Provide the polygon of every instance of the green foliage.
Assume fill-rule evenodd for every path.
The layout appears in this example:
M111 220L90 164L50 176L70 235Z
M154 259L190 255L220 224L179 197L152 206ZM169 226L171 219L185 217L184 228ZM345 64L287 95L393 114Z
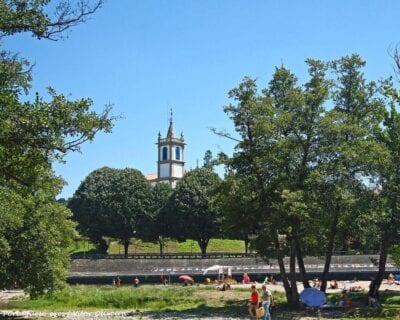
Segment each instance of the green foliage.
M28 61L1 49L0 54L0 200L2 204L0 208L0 288L16 285L28 290L33 298L47 290L59 289L64 283L69 256L68 251L71 241L75 237L74 224L70 221L71 213L64 205L55 201L56 195L60 192L63 182L60 178L55 176L52 167L54 161L62 161L69 152L79 151L81 143L92 140L98 131L110 132L113 120L109 115L110 107L106 107L104 112L98 114L89 110L93 103L89 98L71 101L51 88L48 89L48 100L42 99L38 93L33 101L28 101L22 96L29 93L30 83L32 79L30 66ZM75 6L67 1L59 1L54 16L47 14L44 9L52 2L48 0L13 0L0 2L0 37L7 36L23 32L30 32L37 38L55 38L68 28L84 21L88 15L97 9L101 1L92 7L84 0Z
M33 297L48 289L62 288L66 275L66 271L69 261L68 248L71 244L74 233L74 225L70 220L71 213L66 207L56 202L44 192L22 197L11 190L0 187L0 200L3 205L0 209L1 220L0 225L0 232L1 246L0 253L1 257L0 261L1 287L11 287L15 284L27 289Z
M140 221L138 228L137 237L141 239L160 243L159 244L160 255L163 253L163 248L166 240L164 238L165 234L167 234L167 230L170 226L164 218L164 212L166 209L169 200L172 193L172 189L168 183L161 183L156 184L151 191L151 207L148 213L145 218Z
M203 166L206 167L210 166L212 163L213 156L211 150L206 150L203 160L204 160Z
M4 106L1 111L2 116L0 120L0 178L13 181L25 186L30 186L36 183L40 183L47 176L53 161L62 160L67 152L79 151L80 145L86 141L91 141L99 130L103 130L107 132L111 131L111 120L109 116L109 107L100 115L88 110L92 104L91 99L83 99L76 101L69 101L62 95L57 95L54 90L48 89L52 102L46 102L38 96L34 102L19 103L17 94L12 97L6 94L0 96L0 105Z
M85 240L75 239L72 243L68 249L68 250L70 253L71 254L83 252L90 252L94 250L95 250L95 246L90 242L87 240Z
M96 11L102 5L103 1L101 0L94 2L92 6L88 1L82 1L75 3L69 0L53 2L56 10L48 8L52 2L51 0L35 0L31 1L21 0L9 0L0 2L0 36L9 36L17 33L28 32L39 39L44 38L55 40L62 38L65 31L71 27L85 22L88 16ZM55 12L52 14L48 13L51 9Z
M392 260L393 260L397 267L400 267L400 247L399 245L395 245L391 248L390 252Z
M259 220L253 214L257 209L257 192L252 191L251 187L247 185L252 180L245 177L240 178L232 173L228 173L220 185L218 195L218 200L221 206L223 213L222 231L225 236L231 239L239 239L244 240L246 253L248 249L249 235L255 230Z
M260 93L255 80L246 77L238 86L229 92L229 96L236 102L223 109L232 120L240 139L231 158L221 157L228 169L222 200L225 216L238 233L240 228L238 221L247 221L244 232L251 232L256 236L252 244L264 258L278 258L288 300L297 305L297 291L295 279L295 265L297 260L304 285L307 286L307 275L303 263L303 257L307 254L326 254L326 263L323 280L329 270L330 258L335 247L346 249L357 240L354 235L365 243L370 235L367 221L374 211L379 212L381 207L377 206L367 180L379 181L378 166L387 164L387 152L376 136L382 129L385 107L381 92L382 86L373 82L367 82L362 72L365 62L356 54L327 63L307 58L309 81L299 86L297 78L292 72L283 66L276 68L268 85ZM287 283L285 279L287 275L282 257L290 253L290 273Z
M74 213L73 219L78 222L78 230L98 245L100 250L105 254L108 246L104 246L105 237L112 237L120 240L124 246L125 254L127 254L130 240L138 230L138 226L145 220L150 210L151 204L151 188L144 176L137 170L133 169L114 169L105 167L96 170L88 175L78 188L69 202L69 206Z
M209 168L204 168L193 169L185 175L177 184L164 214L164 221L166 221L169 227L167 231L166 235L179 240L192 239L198 242L201 249L202 253L206 253L207 246L211 238L220 234L221 216L221 212L215 201L217 188L220 181L218 175Z

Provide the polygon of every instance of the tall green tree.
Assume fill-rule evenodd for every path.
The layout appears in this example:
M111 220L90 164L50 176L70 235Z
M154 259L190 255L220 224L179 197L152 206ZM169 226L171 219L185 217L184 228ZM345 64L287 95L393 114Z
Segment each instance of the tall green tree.
M378 163L379 181L379 188L375 194L378 210L378 216L376 220L379 231L377 235L380 240L380 254L377 274L370 288L369 294L376 297L385 273L386 262L391 246L397 245L400 237L400 200L399 196L400 192L400 115L397 110L400 103L400 94L393 86L389 85L385 88L385 93L388 98L389 109L385 111L383 124L380 131L377 135L377 139L385 149L384 157L382 157Z
M47 191L40 190L36 195L22 195L0 186L0 199L3 205L0 209L1 220L0 225L0 261L1 287L13 287L15 284L25 289L30 293L31 297L35 297L39 294L49 289L57 289L63 287L69 262L68 248L72 244L72 240L75 234L75 225L70 219L71 213L65 206L54 201Z
M324 178L324 190L330 192L320 193L327 203L332 202L329 210L324 210L325 214L324 221L330 223L327 226L325 252L326 260L322 278L321 290L325 291L332 253L336 243L335 239L341 235L345 250L346 238L354 233L355 224L363 214L362 201L367 200L360 195L368 189L364 178L374 175L373 167L375 162L379 161L381 148L374 138L374 134L379 128L382 118L384 107L378 94L378 87L375 82L367 82L362 70L366 63L357 55L350 55L334 61L330 63L335 77L332 90L332 100L334 107L327 114L323 122L324 150L320 168ZM330 197L330 201L325 198Z
M251 177L248 187L257 194L258 208L251 214L257 222L256 231L259 237L253 242L256 249L266 258L277 258L288 301L295 306L299 303L295 272L296 259L299 266L305 287L309 285L303 259L308 244L307 231L312 223L311 210L307 203L310 173L314 170L319 155L320 123L324 110L323 104L327 100L329 83L325 78L326 65L319 61L309 59L307 63L309 67L310 79L303 87L297 84L297 78L288 69L281 67L276 69L269 84L260 96L254 80L247 78L236 88L230 91L229 95L238 103L234 106L230 105L224 109L233 121L241 139L232 158L226 162L238 175ZM283 256L290 252L290 269L288 273L283 262Z
M151 207L148 214L145 219L142 219L137 232L138 237L146 241L155 242L159 244L160 255L163 255L164 247L166 236L168 234L167 230L171 227L170 221L166 218L166 210L168 210L168 205L170 198L172 194L172 190L171 186L167 183L158 182L152 189L151 192Z
M248 254L250 239L257 228L258 221L253 214L258 208L257 194L248 185L249 181L245 177L241 177L233 172L229 172L222 181L218 190L218 199L223 213L222 228L222 235L231 239L243 240L245 244L245 253Z
M69 207L74 214L73 218L78 224L78 229L83 235L87 236L93 241L98 244L103 253L106 253L107 246L105 237L112 237L120 240L124 247L124 255L128 254L129 246L131 242L131 238L135 237L139 227L146 218L151 208L151 188L148 182L145 178L138 170L132 169L114 169L105 167L94 171L82 182L70 201Z
M191 239L197 242L201 250L202 254L206 254L208 244L211 238L219 236L221 232L220 228L221 222L221 211L215 200L217 187L220 182L218 175L209 168L198 168L189 172L178 182L169 202L165 217L168 221L169 228L166 235L179 240Z
M24 101L23 95L29 93L32 71L28 61L3 49L0 53L0 197L3 203L0 212L0 287L10 286L15 283L30 292L32 298L48 289L56 289L64 283L68 259L68 246L74 235L73 224L70 220L71 212L55 200L56 195L60 192L63 182L60 178L55 176L52 167L54 161L63 161L65 154L79 150L82 143L93 140L98 131L110 132L112 125L109 106L100 114L90 111L93 102L89 99L71 101L59 94L53 89L48 89L49 99L45 100L37 94L33 101ZM13 0L0 2L0 37L11 36L18 33L27 32L37 38L58 39L65 35L65 30L82 22L101 5L101 1L91 5L86 0L75 4L68 1L59 1L54 15L50 14L47 9L55 1L43 0L28 1L22 0Z

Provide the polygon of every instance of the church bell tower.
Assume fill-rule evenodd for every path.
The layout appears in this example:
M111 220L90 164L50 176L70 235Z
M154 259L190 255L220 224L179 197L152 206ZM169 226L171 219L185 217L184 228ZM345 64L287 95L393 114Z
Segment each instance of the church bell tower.
M168 183L174 188L178 180L182 178L185 172L184 167L184 149L185 145L184 140L183 133L181 133L180 137L175 137L172 114L172 110L167 134L165 138L162 137L160 132L158 135L158 139L157 143L158 149L158 172L157 170L158 181Z

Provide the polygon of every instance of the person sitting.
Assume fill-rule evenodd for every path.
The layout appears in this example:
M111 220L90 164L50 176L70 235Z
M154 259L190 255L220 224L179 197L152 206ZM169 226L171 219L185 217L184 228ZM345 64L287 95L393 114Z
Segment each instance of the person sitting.
M338 284L336 280L331 280L330 283L330 289L338 289Z
M390 285L394 284L395 280L395 276L391 273L388 275L387 284Z
M217 290L222 291L226 291L231 289L231 287L229 283L223 283L222 285L218 286L217 285Z
M243 276L243 283L245 284L249 284L251 282L250 278L247 273L244 273Z
M316 288L320 288L320 280L318 278L314 278L316 279L313 279L313 287Z
M351 286L350 288L350 292L362 292L364 290L362 286L356 285L358 286Z

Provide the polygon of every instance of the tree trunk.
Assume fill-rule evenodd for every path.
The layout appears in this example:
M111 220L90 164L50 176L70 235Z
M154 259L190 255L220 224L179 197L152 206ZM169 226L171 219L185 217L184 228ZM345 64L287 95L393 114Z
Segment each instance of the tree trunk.
M124 252L125 259L128 255L129 249L130 239L126 240L123 240Z
M296 250L297 258L299 269L303 284L304 288L310 288L310 286L303 259L301 247L300 240L297 236L295 240L296 244Z
M329 272L332 257L334 244L335 237L336 237L338 221L339 221L340 210L339 206L336 206L336 208L334 218L331 225L328 243L326 248L325 259L324 269L321 278L321 286L320 290L324 292L326 292L327 283Z
M163 256L163 238L161 237L160 236L158 241L159 243L159 248L160 256Z
M292 303L292 294L290 286L286 272L284 264L284 261L282 256L280 256L277 258L281 277L285 291L286 298L289 305Z
M283 256L280 252L281 250L279 241L278 236L276 236L274 241L276 252L277 250L277 258L280 274L284 288L286 297L288 304L291 304L292 300L291 290L290 286L286 272L284 263Z
M390 244L390 235L388 231L384 232L383 238L380 247L380 255L379 259L378 272L375 278L372 282L369 289L369 294L367 295L378 298L378 294L380 286L384 277L386 264L388 251Z
M291 239L290 263L290 282L291 292L292 302L291 300L290 306L294 308L298 308L299 306L299 296L297 288L296 277L296 268L295 270L296 264L296 248L295 241Z
M201 250L201 253L204 258L206 256L206 252L209 240L210 239L203 240L205 239L201 239L197 241Z
M109 246L109 245L105 239L102 238L98 240L98 248L101 254L107 254L107 253Z
M245 239L244 241L245 245L245 254L247 257L248 253L249 239Z

